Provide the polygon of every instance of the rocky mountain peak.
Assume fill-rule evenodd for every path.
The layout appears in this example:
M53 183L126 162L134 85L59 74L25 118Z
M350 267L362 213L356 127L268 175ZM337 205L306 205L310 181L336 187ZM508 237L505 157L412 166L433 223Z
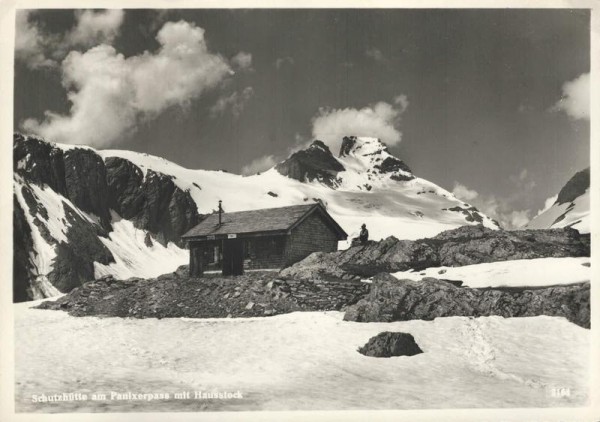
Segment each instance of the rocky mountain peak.
M368 137L347 136L342 139L342 144L340 149L339 158L346 168L351 168L355 173L366 175L368 180L366 184L369 186L378 179L391 179L397 181L406 181L414 179L412 172L408 166L401 160L392 155L389 151L387 145L378 138Z
M590 186L590 169L589 167L575 174L565 185L560 191L557 198L556 203L559 204L569 203L573 201L580 196L583 195Z
M315 140L307 149L301 150L294 153L286 160L276 165L275 168L280 174L301 181L312 181L316 180L325 184L331 187L337 186L338 182L336 177L337 173L345 170L344 166L333 156L328 146L319 140Z
M389 153L386 144L382 142L379 138L369 137L345 136L342 140L342 144L340 150L339 157L344 157L352 154L369 155L374 155L384 153Z
M314 140L307 149L313 149L320 150L324 153L330 155L332 155L330 150L328 146L326 144L319 140Z
M537 215L528 223L527 227L535 229L546 228L572 227L583 233L589 233L591 228L590 223L590 167L576 173L563 187L558 194L555 202L548 208Z

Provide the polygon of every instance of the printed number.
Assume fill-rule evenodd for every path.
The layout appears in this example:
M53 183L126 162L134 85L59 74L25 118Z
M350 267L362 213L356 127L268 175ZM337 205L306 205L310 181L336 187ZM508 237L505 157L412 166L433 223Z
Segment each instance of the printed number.
M570 388L552 388L551 391L552 396L555 397L570 397Z

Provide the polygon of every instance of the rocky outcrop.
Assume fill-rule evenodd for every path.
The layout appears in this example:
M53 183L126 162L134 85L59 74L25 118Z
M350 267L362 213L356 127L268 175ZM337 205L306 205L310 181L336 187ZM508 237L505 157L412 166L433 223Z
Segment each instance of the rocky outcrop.
M101 237L107 237L107 233L101 225L91 223L64 201L60 205L64 213L62 222L65 228L62 232L66 240L54 238L49 227L57 222L50 222L50 212L36 195L30 184L24 182L20 187L20 193L28 206L24 211L15 195L14 221L14 266L13 286L15 302L32 299L35 295L32 289L38 289L40 282L39 278L46 280L61 292L67 292L79 285L94 278L94 262L108 264L115 261L113 255L100 240ZM47 254L50 247L55 255L50 272L46 273L35 264L38 254ZM31 228L25 214L27 211L29 218L41 238L35 246L31 234Z
M188 192L183 191L177 187L170 176L148 170L145 179L142 171L132 163L122 158L110 157L105 161L92 149L75 147L64 150L35 137L14 134L14 171L28 182L47 186L71 201L79 209L97 217L103 228L110 232L110 209L114 210L123 218L132 220L138 228L150 231L158 241L164 244L170 241L180 243L180 236L196 224L199 219L196 205Z
M14 172L32 183L39 185L46 185L56 192L64 196L68 195L65 180L64 162L63 151L51 144L35 137L26 137L18 133L14 134L13 155Z
M101 224L105 229L110 229L110 215L108 205L108 189L106 181L106 171L104 163L101 157L92 150L77 148L66 150L63 154L65 176L66 196L71 202L81 210L85 212L90 213L98 217Z
M51 284L62 292L68 292L87 281L94 279L94 261L105 265L115 262L113 255L99 239L109 234L100 226L91 224L67 204L63 204L65 211L65 218L69 228L66 232L67 242L57 242L55 249L56 256L50 273L46 275Z
M439 265L446 266L456 266L469 265L481 263L521 259L529 259L549 257L577 257L590 255L590 235L580 234L577 230L570 228L535 230L520 230L512 231L488 229L482 226L464 226L454 230L443 232L430 239L422 240L433 245L438 245Z
M381 142L378 142L379 147L377 151L373 151L367 155L386 156L382 160L380 157L380 161L373 165L373 170L385 175L389 175L390 179L398 181L408 181L414 179L412 172L408 166L401 160L390 154L386 145ZM345 136L342 140L339 157L345 157L361 148L359 144L357 147L358 141L358 137L354 136Z
M365 245L354 246L346 250L329 253L315 253L281 272L283 276L294 278L313 279L341 278L354 276L369 277L381 272L390 272L405 271L410 269L419 270L429 267L446 266L460 266L488 262L549 257L590 256L590 237L570 228L539 230L526 230L514 231L494 230L478 226L465 226L441 233L435 237L413 241L401 240L391 237L378 242L370 242Z
M42 276L62 292L67 292L87 281L94 279L94 261L105 265L114 261L114 257L100 240L112 231L112 209L123 218L131 220L136 227L152 233L153 239L165 245L170 241L181 245L181 235L197 224L199 217L196 205L189 193L177 187L171 177L157 172L148 171L145 178L141 169L123 158L107 158L106 162L92 148L59 146L34 137L15 134L13 151L15 180L15 188L20 191L27 209L23 209L18 203L14 210L14 299L18 301L32 299L31 288L36 277ZM69 242L60 241L53 238L49 230L48 211L40 198L33 193L30 185L36 185L45 190L50 188L65 214L61 221L51 223L64 225L61 230ZM29 256L36 253L28 220L23 217L29 213L44 242L56 253L50 274L40 274Z
M143 318L152 317L187 317L194 318L267 316L296 311L314 311L339 310L358 301L368 293L369 285L361 282L311 282L281 279L274 273L262 273L258 272L236 277L226 277L188 278L187 270L184 266L173 273L149 280L133 279L122 281L109 277L86 283L55 301L44 301L39 307L43 309L64 310L75 316L100 315Z
M470 316L475 317L496 315L506 317L522 317L542 315L561 316L578 325L586 328L590 327L590 282L571 285L531 289L513 288L475 289L457 286L437 279L427 278L420 281L398 280L389 274L383 273L373 278L370 292L367 296L348 308L344 318L348 321L365 322L384 322L414 320L432 320L437 317L460 316Z
M132 219L142 211L144 200L144 196L141 189L144 179L144 175L141 169L129 161L119 157L108 157L105 161L107 179L107 183L109 190L109 201L110 207L116 211L120 216L128 220Z
M483 218L479 211L476 207L470 206L460 207L462 206L457 206L450 208L445 208L442 210L452 211L462 213L465 217L466 222L474 222L481 223L483 222Z
M398 181L406 181L414 179L414 176L404 174L403 172L411 173L410 168L402 161L394 157L386 157L381 163L374 166L374 168L378 170L383 174L390 174L390 179Z
M399 332L382 332L376 336L372 337L366 344L358 349L358 352L366 356L375 357L383 357L388 358L394 356L414 356L423 352L416 342L411 334Z
M34 137L25 137L20 134L15 134L14 138L13 159L15 173L29 182L40 186L45 185L68 199L81 210L94 215L98 217L103 227L107 229L110 227L110 217L108 205L108 192L106 184L106 174L103 159L91 149L75 147L64 151L50 143Z
M557 199L555 203L558 204L570 203L580 196L584 194L586 190L590 187L590 167L581 171L575 174L566 184L560 191L558 195Z
M325 184L331 187L337 186L338 182L336 178L337 173L345 170L344 166L337 160L333 156L329 148L322 141L316 140L307 149L295 152L289 158L274 167L282 175L301 181L311 181L315 180Z
M583 233L590 233L591 229L591 218L590 207L591 203L590 182L590 167L577 173L572 177L568 181L559 192L554 203L539 213L527 224L526 228L538 228L572 227Z
M117 213L124 218L133 222L136 227L145 229L154 234L156 240L165 245L170 241L181 245L181 235L196 225L199 219L196 205L188 192L184 192L176 186L171 177L148 169L145 179L140 169L127 160L116 157L110 157L106 159L107 177L107 183L110 194L110 204Z
M29 283L34 277L30 260L30 254L33 249L33 243L30 226L27 222L24 211L21 207L15 196L13 198L13 302L22 302L30 299L30 295L28 291Z

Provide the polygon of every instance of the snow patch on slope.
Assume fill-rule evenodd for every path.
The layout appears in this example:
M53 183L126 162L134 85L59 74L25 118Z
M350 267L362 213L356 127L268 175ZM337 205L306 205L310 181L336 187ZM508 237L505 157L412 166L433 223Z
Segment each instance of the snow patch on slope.
M574 201L561 204L554 203L551 207L534 218L526 227L532 229L555 228L572 227L576 229L581 233L590 233L591 228L590 207L590 191L589 187L582 196L577 197Z
M395 159L387 150L386 146L377 138L363 137L357 137L351 150L336 159L342 163L346 170L338 173L337 177L341 179L341 184L339 188L343 190L355 190L367 185L374 187L386 188L398 182L390 179L390 175L379 172L374 167L380 165L386 158ZM396 170L397 173L407 177L413 177L412 173L402 170Z
M493 287L536 287L569 284L591 280L591 268L582 264L590 264L590 257L575 258L571 257L562 258L545 258L505 261L478 264L459 267L436 267L428 268L422 271L409 271L397 272L392 275L399 279L420 280L424 277L430 277L464 281L462 285L474 288Z
M30 228L33 245L33 249L30 253L29 259L32 264L34 274L36 278L32 287L32 291L34 298L38 299L46 291L52 291L49 286L46 276L52 269L56 254L54 247L42 234L39 226L35 224L35 218L49 230L51 236L56 240L66 241L65 231L63 229L60 222L63 221L65 216L62 202L56 201L56 198L44 189L34 185L26 184L20 176L14 176L14 192L21 208L23 209L26 220ZM36 203L40 203L42 199L48 202L48 206L44 206L47 212L47 215L39 211L32 215L32 211L29 206L23 195L23 189L27 189L36 199Z
M149 232L135 228L132 222L122 219L113 210L111 214L113 231L109 233L109 239L99 237L100 241L109 249L115 258L115 262L107 265L94 262L95 278L111 275L118 279L127 279L132 277L151 278L174 271L181 265L185 264L189 261L188 251L180 248L170 241L166 247L153 240L152 246L146 246L145 239Z

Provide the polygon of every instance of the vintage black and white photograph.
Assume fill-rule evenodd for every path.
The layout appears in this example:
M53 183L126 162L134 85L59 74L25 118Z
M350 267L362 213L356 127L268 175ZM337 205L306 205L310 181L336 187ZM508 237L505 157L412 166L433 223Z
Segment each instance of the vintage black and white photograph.
M70 413L336 411L455 409L585 409L593 405L590 285L594 263L591 258L591 10L587 8L324 8L228 8L132 9L20 8L14 12L12 129L2 128L12 139L12 246L12 293L14 374L12 401L16 415Z

